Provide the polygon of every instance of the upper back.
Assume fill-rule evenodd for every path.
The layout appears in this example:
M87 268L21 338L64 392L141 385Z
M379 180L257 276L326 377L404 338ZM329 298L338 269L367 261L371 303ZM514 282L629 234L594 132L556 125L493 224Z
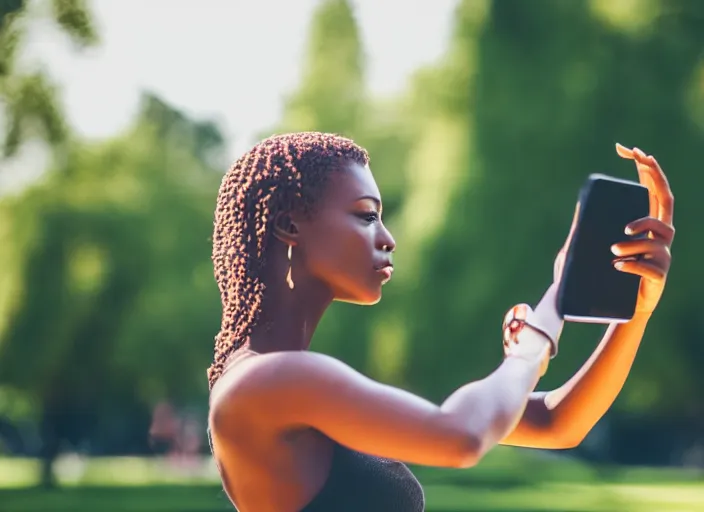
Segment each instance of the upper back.
M228 422L210 420L213 434L213 451L228 496L244 512L256 510L320 512L330 510L348 510L421 512L425 508L422 489L405 464L387 458L377 457L344 447L317 429L306 425L283 426L275 421L277 407L267 400L260 384L253 387L246 384L248 378L261 379L269 358L253 355L238 358L223 375L214 388L211 396L211 418L224 417L223 408L227 411Z
M261 356L248 355L238 357L231 363L213 388L210 403L209 434L212 452L228 497L242 511L297 511L310 501L323 485L329 471L332 447L327 448L322 435L306 430L283 432L268 420L270 416L249 405L256 402L256 397L242 395L252 391L242 388L241 383L257 365L256 358ZM224 407L234 412L227 423L212 420Z

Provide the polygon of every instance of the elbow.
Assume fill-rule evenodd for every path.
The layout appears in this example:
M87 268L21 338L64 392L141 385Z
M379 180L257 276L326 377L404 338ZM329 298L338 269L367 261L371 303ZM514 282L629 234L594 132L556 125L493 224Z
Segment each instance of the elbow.
M544 437L545 441L543 444L545 449L562 450L572 449L578 447L584 440L589 432L589 429L579 428L571 428L567 425L554 425L553 428L546 430Z
M487 451L486 444L480 437L468 433L464 433L455 444L452 460L450 466L454 468L464 469L473 467L477 465L483 457Z
M578 447L584 440L586 438L587 432L567 432L555 436L555 441L553 449L572 449Z
M556 410L546 410L545 414L541 415L537 421L534 417L529 426L528 433L533 442L528 443L529 446L542 449L557 450L565 450L575 448L581 444L594 426L595 422L581 420L573 415L561 414Z
M495 430L490 428L486 429L470 428L464 427L455 431L452 454L453 453L451 467L463 469L473 467L477 465L491 449L498 445L500 437Z
M454 414L444 414L442 431L443 445L446 455L445 463L448 467L464 469L476 466L491 449L499 443L498 427L487 421L472 422L468 426L466 419Z
M552 440L552 449L572 449L578 447L585 439L597 422L591 418L581 418L572 416L556 415L550 425L549 432L549 436Z

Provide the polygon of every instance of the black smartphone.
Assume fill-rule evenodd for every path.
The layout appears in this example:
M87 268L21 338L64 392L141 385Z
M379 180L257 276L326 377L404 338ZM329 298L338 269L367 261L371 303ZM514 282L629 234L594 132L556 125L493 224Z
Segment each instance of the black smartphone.
M641 277L621 272L613 268L613 261L616 257L610 250L614 243L636 238L625 234L625 228L630 222L649 215L649 194L647 188L638 183L619 179L601 174L591 174L579 193L576 224L567 248L563 273L558 292L558 312L565 321L592 323L622 323L633 319Z

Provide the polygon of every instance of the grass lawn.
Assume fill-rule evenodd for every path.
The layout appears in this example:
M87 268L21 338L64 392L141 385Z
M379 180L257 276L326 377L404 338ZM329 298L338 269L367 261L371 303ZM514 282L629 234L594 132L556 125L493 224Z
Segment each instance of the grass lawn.
M704 479L701 473L654 469L633 469L613 468L598 470L579 462L564 458L548 457L537 451L508 449L496 449L476 468L468 470L441 470L425 468L413 468L425 489L428 512L549 512L704 512ZM157 459L124 458L79 460L69 458L58 462L57 472L63 488L47 492L33 488L36 461L0 458L0 512L78 512L109 511L152 512L212 512L233 510L217 482L217 475L207 459L188 476Z
M704 486L695 484L647 486L596 484L551 484L503 489L434 484L425 486L428 512L549 512L695 512L704 510ZM38 491L34 489L7 489L0 491L0 511L5 512L79 512L107 511L152 512L212 512L233 510L219 486L203 485L104 487L74 487L53 491Z

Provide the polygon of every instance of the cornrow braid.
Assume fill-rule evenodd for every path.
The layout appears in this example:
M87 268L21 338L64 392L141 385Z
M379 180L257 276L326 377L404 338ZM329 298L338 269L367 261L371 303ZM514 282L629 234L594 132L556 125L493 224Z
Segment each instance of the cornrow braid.
M251 333L258 320L265 286L259 277L265 264L273 220L279 212L299 210L310 214L331 170L343 170L349 160L365 166L370 161L367 152L349 139L332 134L313 132L300 132L273 136L263 140L236 161L224 177L219 190L214 218L213 250L212 255L215 276L220 292L223 311L221 327L215 338L214 360L207 373L210 389L222 373L229 357L238 349L248 345Z

